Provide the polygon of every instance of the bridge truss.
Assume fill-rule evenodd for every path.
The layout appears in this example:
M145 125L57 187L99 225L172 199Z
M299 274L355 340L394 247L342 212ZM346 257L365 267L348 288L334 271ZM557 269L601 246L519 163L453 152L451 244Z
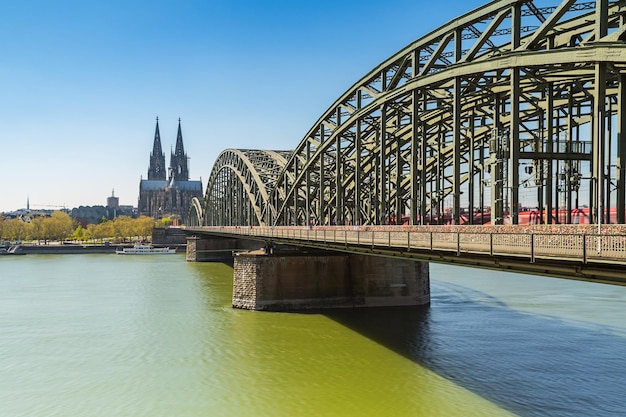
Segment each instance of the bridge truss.
M557 5L545 5L543 0L495 0L454 20L405 47L364 76L330 106L292 152L225 150L215 163L201 214L195 206L198 225L385 224L407 221L413 224L438 223L448 215L451 223L481 223L488 211L492 224L517 223L524 206L540 209L542 221L573 223L572 212L585 206L593 222L614 221L624 224L626 140L626 0L564 1ZM559 219L549 214L564 208L567 218Z
M269 223L269 219L264 218L264 213L269 213L267 207L270 200L270 194L280 174L284 170L288 160L291 156L291 151L247 150L227 149L219 155L213 167L207 186L204 204L196 199L192 202L190 210L190 225L265 225Z

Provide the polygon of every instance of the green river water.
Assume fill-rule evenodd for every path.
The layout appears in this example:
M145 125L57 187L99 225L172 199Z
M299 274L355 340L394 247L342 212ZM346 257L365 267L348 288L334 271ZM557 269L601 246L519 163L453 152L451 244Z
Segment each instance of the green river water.
M187 263L182 255L143 257L104 255L31 255L0 258L0 417L61 417L332 416L448 417L453 416L626 416L626 288L604 285L436 265L431 265L432 305L428 308L337 310L302 314L240 311L231 308L232 268L225 264Z

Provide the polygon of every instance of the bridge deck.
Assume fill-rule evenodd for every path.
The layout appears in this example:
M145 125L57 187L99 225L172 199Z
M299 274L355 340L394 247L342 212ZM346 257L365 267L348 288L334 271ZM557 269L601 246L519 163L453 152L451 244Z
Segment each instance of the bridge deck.
M580 229L570 226L514 230L514 228L463 227L425 227L377 226L357 227L353 226L303 227L187 227L188 231L204 234L227 235L239 235L246 238L350 252L462 264L469 266L525 272L569 278L598 281L626 285L626 273L621 269L626 263L626 235L623 231L623 226L603 226L602 233L589 233L589 228Z

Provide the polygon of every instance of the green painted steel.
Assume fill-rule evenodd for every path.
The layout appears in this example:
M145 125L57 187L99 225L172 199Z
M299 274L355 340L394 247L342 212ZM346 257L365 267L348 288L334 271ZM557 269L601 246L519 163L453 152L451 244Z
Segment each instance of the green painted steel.
M519 213L528 208L536 209L545 223L572 222L572 210L588 208L591 223L624 222L626 203L624 168L626 137L624 130L624 72L626 68L624 1L599 0L588 2L566 0L557 5L545 5L543 0L495 0L452 21L406 46L366 74L337 99L312 126L294 150L271 155L267 151L225 150L214 166L202 210L195 209L198 225L325 225L340 224L373 225L406 222L413 224L452 223L457 224L482 222L481 213L489 212L492 224L521 223ZM560 209L568 213L565 220L549 214Z

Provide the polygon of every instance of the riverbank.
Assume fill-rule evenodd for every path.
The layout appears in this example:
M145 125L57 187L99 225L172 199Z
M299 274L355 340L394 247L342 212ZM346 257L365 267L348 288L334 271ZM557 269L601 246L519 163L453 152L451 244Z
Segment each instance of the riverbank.
M114 245L97 245L67 244L31 245L25 244L20 246L24 254L114 254L116 249L122 247L132 247L132 244ZM173 245L172 248L176 248L177 253L185 251L187 245Z

